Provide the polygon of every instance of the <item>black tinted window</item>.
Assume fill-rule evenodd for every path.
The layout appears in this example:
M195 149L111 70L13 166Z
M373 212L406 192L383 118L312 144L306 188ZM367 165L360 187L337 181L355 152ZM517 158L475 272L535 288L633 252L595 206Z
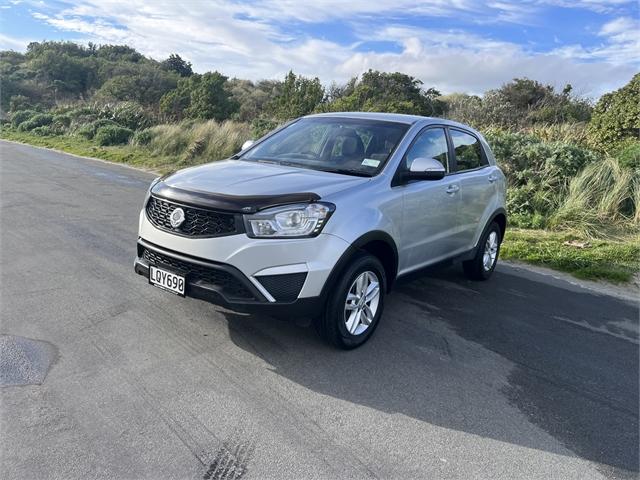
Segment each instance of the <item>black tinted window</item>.
M471 135L458 130L451 129L450 132L455 152L455 155L457 163L456 171L461 171L475 169L488 164L485 160L482 153L482 148L478 139Z
M415 141L406 154L406 167L409 168L414 159L421 157L424 158L433 158L441 162L448 172L448 148L445 131L441 128L431 128L419 134Z

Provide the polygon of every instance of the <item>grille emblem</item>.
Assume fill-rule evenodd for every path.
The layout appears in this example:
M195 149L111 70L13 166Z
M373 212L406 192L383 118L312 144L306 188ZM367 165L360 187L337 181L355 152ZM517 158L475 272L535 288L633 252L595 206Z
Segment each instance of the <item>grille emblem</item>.
M173 228L177 228L180 227L185 220L185 214L182 208L175 208L170 215L170 223Z

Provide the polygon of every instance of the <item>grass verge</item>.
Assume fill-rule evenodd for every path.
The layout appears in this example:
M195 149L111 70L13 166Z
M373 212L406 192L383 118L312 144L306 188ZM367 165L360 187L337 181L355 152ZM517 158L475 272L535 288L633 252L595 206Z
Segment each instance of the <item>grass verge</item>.
M173 157L153 155L143 149L130 146L131 145L103 147L81 137L61 135L57 136L39 136L26 132L20 132L10 128L3 128L0 132L0 138L42 147L50 148L82 156L92 157L156 171L162 173L174 169L176 162Z
M508 229L501 250L501 258L520 261L536 265L543 266L569 273L578 278L590 280L603 280L615 283L623 283L631 281L634 274L640 271L640 238L634 237L621 241L588 239L569 233L534 230ZM588 242L588 246L584 249L564 244L571 241Z

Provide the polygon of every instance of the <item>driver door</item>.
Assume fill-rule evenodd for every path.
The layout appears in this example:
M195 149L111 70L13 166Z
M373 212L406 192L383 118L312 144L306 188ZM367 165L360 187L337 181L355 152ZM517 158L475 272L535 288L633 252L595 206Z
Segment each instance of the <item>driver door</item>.
M412 270L445 259L461 249L462 239L460 234L459 213L461 206L460 184L456 175L449 176L451 155L445 127L428 127L419 133L405 155L402 167L408 169L415 158L433 158L441 162L445 167L447 175L439 180L426 180L412 181L400 187L404 189L403 197L402 244L400 248L400 272Z

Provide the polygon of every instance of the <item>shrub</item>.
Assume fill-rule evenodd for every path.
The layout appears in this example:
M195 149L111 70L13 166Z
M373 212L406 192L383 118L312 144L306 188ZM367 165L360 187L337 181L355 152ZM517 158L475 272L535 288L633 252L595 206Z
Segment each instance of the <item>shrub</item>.
M49 126L41 126L33 129L31 132L32 133L39 136L47 136L54 135L55 131Z
M94 114L87 114L74 112L70 112L69 115L71 118L71 123L69 129L76 132L82 129L96 120L97 120L97 116Z
M608 152L615 150L618 143L628 138L639 139L640 121L640 73L637 73L628 84L616 91L603 95L595 106L588 130L590 143L595 147Z
M115 125L106 125L98 128L94 137L96 142L101 146L119 145L127 143L133 134L133 130Z
M521 133L513 133L497 129L488 130L487 135L496 159L507 177L509 187L507 191L507 208L512 222L516 225L525 228L538 228L546 225L547 219L563 201L568 192L569 183L584 167L598 160L598 156L590 150L570 143L556 142L544 142L535 136Z
M153 123L150 117L141 105L132 101L113 104L106 104L101 107L97 113L99 118L111 120L117 124L130 129L135 130L146 128Z
M260 138L278 127L280 122L273 119L264 118L264 117L254 119L251 123L251 136L254 140Z
M53 119L53 123L56 127L61 128L66 128L70 127L71 123L71 116L67 114L56 114Z
M29 98L23 95L15 95L11 97L9 103L9 111L14 112L27 110L33 108Z
M140 146L146 146L150 144L154 136L154 132L150 129L145 129L135 133L132 139L132 144Z
M30 131L37 127L49 125L53 122L53 116L49 114L36 114L27 120L19 124L18 130L23 131Z
M38 114L38 112L31 110L23 110L15 112L11 115L11 122L14 127L18 127L22 123L34 116Z
M101 127L110 126L120 126L115 122L111 120L107 119L99 119L93 121L90 123L79 128L76 133L80 136L88 140L93 139L97 132Z
M640 141L633 141L631 142L625 142L618 150L615 155L621 167L631 169L640 172Z

